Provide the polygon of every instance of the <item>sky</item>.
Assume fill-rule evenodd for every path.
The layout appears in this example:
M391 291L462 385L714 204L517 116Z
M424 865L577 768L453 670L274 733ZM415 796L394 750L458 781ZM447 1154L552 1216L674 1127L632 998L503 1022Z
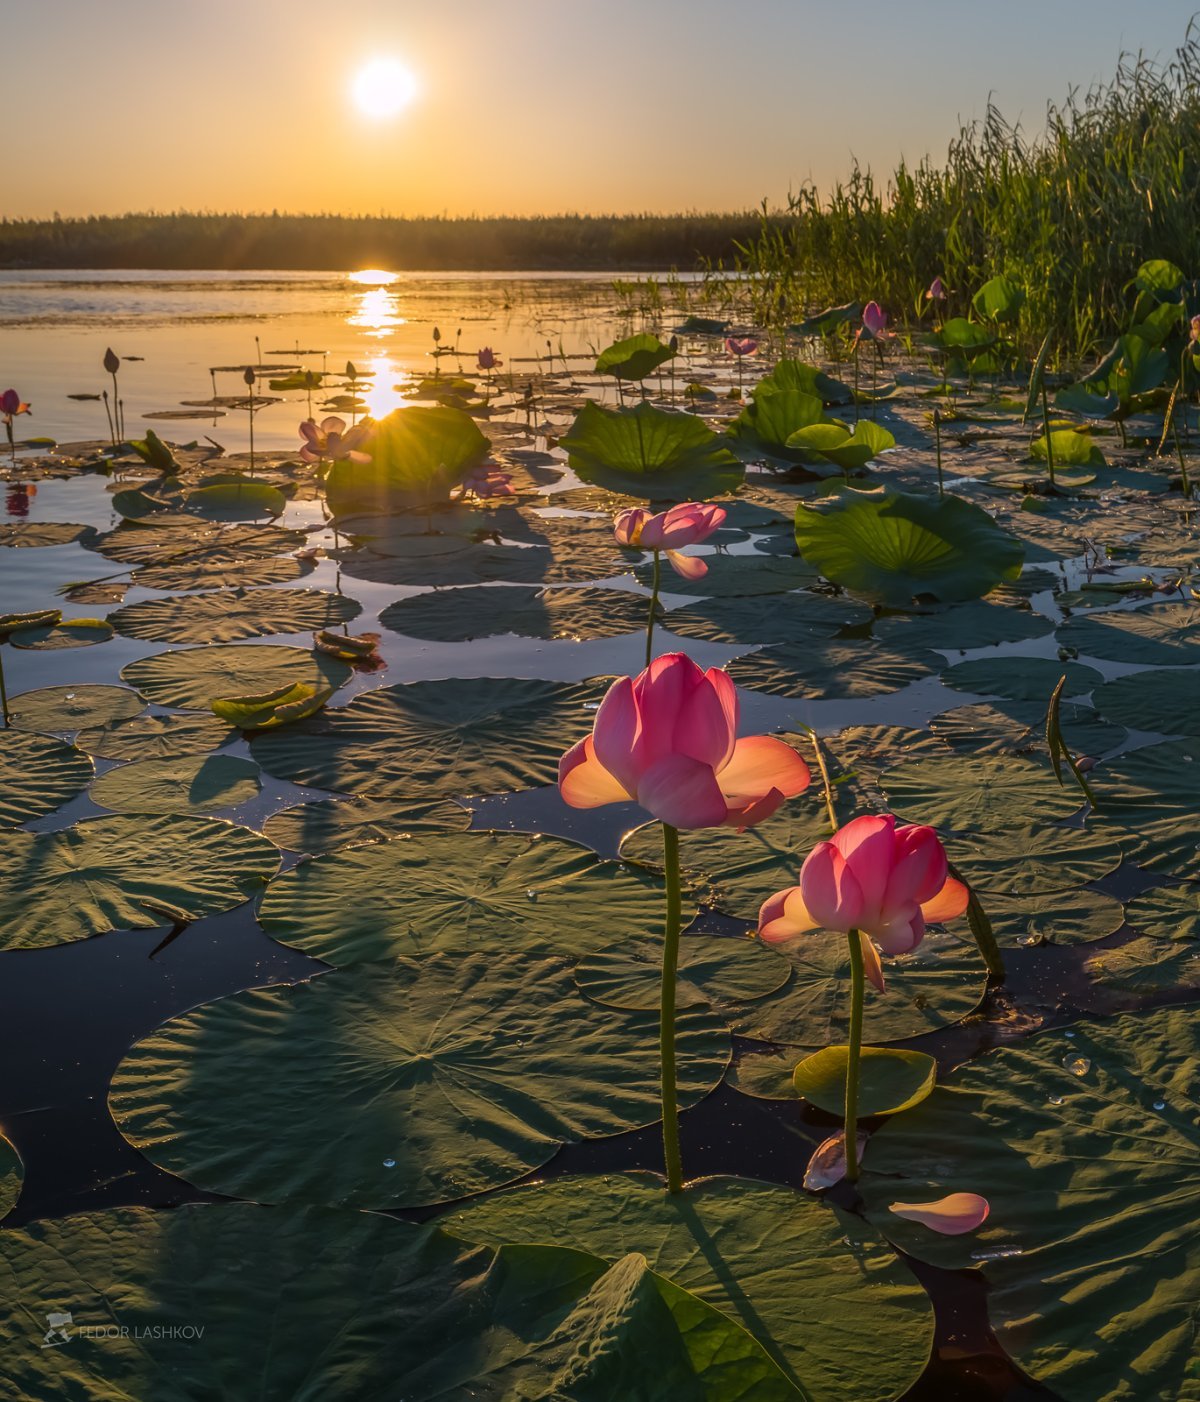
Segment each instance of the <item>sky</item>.
M1200 0L858 0L844 6L824 0L350 0L342 5L290 0L40 0L7 7L1 35L0 127L6 134L0 212L9 217L191 210L464 215L745 209L784 202L789 189L811 179L824 189L848 170L852 156L886 174L901 157L941 156L961 123L983 115L990 95L1007 117L1039 131L1048 100L1112 74L1122 49L1167 57L1181 41ZM364 113L351 97L355 75L380 56L397 59L410 71L417 91L406 109L386 119Z

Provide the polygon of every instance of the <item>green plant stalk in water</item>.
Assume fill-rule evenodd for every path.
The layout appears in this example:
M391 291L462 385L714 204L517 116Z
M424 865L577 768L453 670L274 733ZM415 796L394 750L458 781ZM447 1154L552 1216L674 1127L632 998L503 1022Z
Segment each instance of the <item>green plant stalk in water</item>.
M1192 496L1191 485L1182 442L1174 413L1172 413L1171 425L1180 466L1181 476L1181 490L1185 499L1190 500Z
M967 888L968 896L967 916L970 929L985 963L989 976L1000 982L1004 981L1006 974L1003 958L990 921L972 886L952 863L948 863L948 874Z
M851 1183L857 1182L859 1175L857 1144L857 1112L861 1054L864 997L865 991L864 964L860 932L852 927L847 934L851 967L851 999L848 1056L845 1093L844 1130L846 1180Z
M1040 388L1042 407L1044 441L1046 445L1046 453L1048 473L1051 487L1055 488L1055 469L1048 406L1046 383L1044 374L1041 378Z
M941 437L941 420L940 409L934 408L933 421L935 433L935 439L937 474L939 498L944 498L944 490Z
M11 719L5 680L2 656L0 656L0 713L5 728L9 727Z
M661 553L656 549L653 553L653 566L652 587L648 613L646 647L646 666L649 667L653 659L653 636L658 606L661 570Z
M660 1062L663 1138L667 1191L678 1194L683 1188L678 1123L678 1106L676 1076L675 1017L678 955L682 915L678 830L664 822L663 828L666 892L666 902L660 1007Z

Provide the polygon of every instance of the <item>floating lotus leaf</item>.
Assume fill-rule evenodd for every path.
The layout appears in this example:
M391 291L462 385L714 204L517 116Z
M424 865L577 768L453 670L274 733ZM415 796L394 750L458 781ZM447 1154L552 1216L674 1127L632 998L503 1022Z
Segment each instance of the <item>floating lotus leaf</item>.
M933 1058L920 1052L887 1048L864 1047L859 1069L858 1112L861 1116L892 1115L911 1108L926 1098L935 1087L937 1064ZM844 1115L849 1051L848 1046L829 1046L808 1056L796 1065L792 1078L795 1094L829 1114Z
M213 813L249 802L261 792L257 765L243 758L219 754L214 755L145 760L111 769L93 782L89 796L98 806L122 813Z
M845 405L853 402L854 395L850 386L813 366L793 359L779 360L770 373L762 378L750 392L756 400L781 392L796 391L817 396L826 406ZM861 314L860 306L854 317Z
M285 529L274 525L244 524L225 525L189 520L184 525L170 526L129 523L96 538L89 546L115 561L133 565L181 567L237 557L272 557L305 544L307 537L303 531Z
M659 1114L657 1014L606 1009L585 1000L573 986L570 961L549 953L488 952L435 954L340 969L295 986L253 990L212 1003L175 1020L134 1046L115 1074L109 1101L122 1132L156 1164L211 1190L270 1202L299 1201L380 1208L413 1207L446 1201L511 1181L550 1159L563 1142L618 1133L655 1122ZM682 1105L695 1104L719 1082L730 1056L728 1034L716 1019L700 1010L685 1010L679 1021L679 1082Z
M6 1215L15 1204L20 1194L24 1170L22 1162L15 1149L4 1136L0 1133L0 1218Z
M86 820L68 829L44 833L0 832L0 928L3 948L30 948L56 944L111 930L153 927L173 918L196 919L233 908L257 893L279 866L279 850L256 832L221 821L173 814L161 816L114 816Z
M89 541L97 535L93 527L78 524L41 521L9 521L0 524L0 547L29 548L39 548L64 545L79 541Z
M379 616L384 627L406 636L438 641L455 642L507 634L523 637L580 639L610 637L645 629L648 604L642 597L618 590L553 588L543 589L531 586L478 586L441 591L429 591L396 601L385 608Z
M141 714L130 719L80 731L75 740L80 748L97 757L117 760L136 761L206 753L219 748L234 738L235 731L212 716Z
M1200 709L1197 705L1199 690L1197 672L1172 668L1128 673L1098 687L1093 698L1099 712L1111 721L1133 729L1152 731L1168 735L1200 735Z
M8 635L12 647L33 650L60 650L89 646L111 640L114 630L104 619L63 619L56 624L38 627L21 628Z
M1146 666L1182 666L1200 662L1200 608L1191 603L1161 603L1142 608L1071 617L1058 629L1058 642L1084 656Z
M757 449L771 455L798 462L813 455L807 447L792 441L796 432L825 421L824 406L820 397L812 393L796 390L776 390L769 393L758 391L729 427L730 436L751 450Z
M238 551L214 550L203 559L180 565L163 564L142 566L134 573L133 580L139 586L164 592L209 590L251 587L292 582L312 572L315 563L308 559L298 559L292 555L270 556L241 555Z
M870 611L863 605L849 599L806 591L795 591L782 595L712 598L700 603L671 610L664 620L665 627L674 635L721 643L784 644L834 636L845 627L857 626L870 620Z
M1200 987L1200 949L1193 940L1172 941L1140 936L1114 948L1106 948L1085 962L1084 971L1093 982L1121 993L1141 996L1178 992L1183 989Z
M597 704L603 691L592 686L503 678L481 678L441 682L421 682L372 690L350 703L274 734L258 736L252 742L252 754L268 773L297 783L343 793L418 798L440 795L486 794L553 782L561 754L590 730L593 717L587 706Z
M258 918L269 935L337 966L398 955L418 955L435 950L477 951L551 946L565 954L580 955L604 948L618 932L624 937L661 938L664 899L660 882L647 871L597 859L588 849L558 839L494 833L429 834L347 848L296 866L273 882L261 904Z
M185 499L186 510L208 520L227 521L248 521L263 517L276 517L282 514L287 504L287 498L276 487L247 480L201 487L188 493Z
M182 1207L170 1212L128 1208L37 1223L4 1234L0 1247L0 1278L8 1298L70 1303L72 1320L64 1329L73 1349L29 1346L30 1317L14 1311L0 1328L11 1381L22 1397L50 1397L71 1385L79 1398L180 1399L189 1383L211 1397L238 1397L250 1377L264 1397L385 1397L403 1378L406 1396L428 1398L469 1393L481 1402L533 1396L556 1378L568 1378L573 1397L633 1397L658 1402L737 1397L763 1402L799 1402L800 1396L753 1338L732 1319L646 1268L644 1257L630 1256L612 1266L584 1253L548 1245L491 1249L466 1245L435 1229L376 1214L225 1204ZM207 1337L224 1341L218 1349L204 1346Z
M342 595L318 590L261 588L225 590L214 593L145 600L123 607L109 616L113 627L125 636L151 641L171 643L227 643L274 633L307 633L351 620L361 612L361 604Z
M445 502L451 489L462 481L472 467L481 462L489 450L489 442L469 415L458 409L441 405L430 407L407 407L394 410L373 426L369 448L371 463L363 464L344 460L331 464L326 480L326 496L330 508L338 517L354 512L384 515L392 511Z
M91 759L79 749L56 738L15 729L0 729L0 828L15 827L52 812L79 794L91 781L94 769Z
M611 410L587 400L567 434L560 439L560 446L568 451L570 466L584 482L649 500L703 500L737 488L743 477L743 466L705 422L697 416L659 409L646 400L630 409Z
M1036 822L1021 828L984 833L976 837L957 840L953 845L951 856L966 880L980 891L1021 896L1038 896L1065 891L1098 880L1116 870L1123 858L1122 846L1112 834L1089 827L1051 826Z
M880 777L883 788L896 812L910 822L923 823L954 833L990 832L1068 817L1081 807L1081 796L1075 788L1061 789L1048 763L1019 756L982 756L956 755L943 758L924 758L890 768Z
M942 662L935 652L899 652L871 639L832 639L816 637L806 641L765 648L733 660L726 669L733 680L740 686L781 696L816 700L869 697L897 691L937 672Z
M1019 701L1048 701L1060 679L1066 677L1065 696L1088 694L1103 681L1103 675L1094 669L1075 662L1007 654L1002 656L974 659L956 664L942 672L941 679L947 685L959 691Z
M753 939L687 933L681 940L676 995L677 1007L710 1006L720 1015L725 1004L750 1002L776 991L791 978L792 969L787 959ZM628 940L584 956L575 967L575 981L587 998L610 1007L656 1009L659 1005L661 986L662 942L661 937L644 941Z
M661 1179L647 1173L562 1178L496 1195L440 1219L456 1236L488 1243L553 1241L613 1258L634 1249L645 1253L652 1267L734 1319L744 1321L811 1402L887 1402L905 1392L924 1369L932 1342L932 1312L927 1298L907 1269L858 1218L794 1189L733 1177L700 1179L679 1196L664 1193Z
M212 698L210 702L211 709L217 717L244 731L272 730L313 716L323 709L334 692L328 687L318 689L304 683L295 683L274 690L250 695ZM320 649L322 655L333 656L329 649Z
M797 507L796 538L802 557L829 580L890 607L907 608L915 599L934 598L945 602L978 599L1003 581L1018 578L1025 552L1021 543L1001 529L984 509L957 497L918 496L881 487L867 493L846 489L812 504Z
M1127 855L1140 864L1184 878L1200 877L1200 828L1196 814L1197 766L1200 762L1200 744L1193 738L1148 746L1117 755L1095 771L1094 778L1103 805L1099 820L1102 829L1119 839Z
M101 726L128 719L142 712L144 706L140 696L126 687L85 684L77 686L58 686L23 693L10 699L11 723L21 729L48 732L74 732L85 726Z
M59 622L61 618L61 609L46 609L23 613L9 613L0 615L0 640L6 639L12 632L35 628L49 627Z
M1120 901L1109 895L1087 889L1077 889L1027 895L987 893L983 901L998 941L1005 945L1026 945L1042 943L1069 945L1103 938L1119 931L1125 922L1124 909Z
M606 578L629 570L610 535L604 544L594 537L580 539L577 531L575 537L545 535L530 545L472 541L449 535L407 537L402 544L372 538L366 542L369 550L342 553L344 575L377 583L414 586L449 587L501 582L532 584L564 579L570 581ZM372 553L386 543L398 553Z
M164 706L208 711L212 698L244 696L296 685L306 685L318 690L342 685L352 674L350 667L339 660L288 646L242 644L168 651L131 662L122 669L121 678L153 703Z
M470 820L469 812L451 800L435 800L424 803L404 803L384 799L359 798L324 800L302 804L275 814L263 824L263 833L280 848L305 854L318 855L348 847L400 837L466 829Z
M793 432L787 441L789 448L806 450L828 460L844 472L852 472L863 467L881 453L895 447L895 437L887 430L868 419L861 419L851 428L839 423L814 423Z
M663 592L686 596L742 598L785 593L815 582L816 574L795 555L781 556L703 554L709 570L698 580L685 580L668 570L663 577ZM652 581L652 568L646 564L637 568L636 575L640 583L649 588ZM704 553L690 550L689 554Z
M595 365L596 374L611 375L621 381L642 381L677 353L652 333L641 333L613 343L600 354Z
M1130 924L1144 935L1157 940L1200 940L1200 888L1189 885L1185 886L1154 888L1137 897L1128 907L1127 917Z
M1023 1369L1068 1402L1188 1397L1200 1363L1200 1348L1193 1329L1195 1273L1200 1268L1196 1063L1200 1053L1200 1030L1193 1007L1169 1008L1073 1027L1071 1038L1048 1032L957 1069L919 1108L886 1124L868 1143L862 1189L872 1220L907 1252L950 1268L981 1265L988 1284L989 1318L1005 1349ZM983 1194L992 1206L987 1223L966 1236L941 1236L887 1212L891 1201L933 1200L955 1190Z
M975 753L1046 752L1046 721L1047 705L1042 702L997 701L958 707L934 716L929 727L950 747ZM1101 755L1120 747L1127 735L1126 730L1104 719L1089 706L1068 703L1060 705L1060 724L1073 754Z

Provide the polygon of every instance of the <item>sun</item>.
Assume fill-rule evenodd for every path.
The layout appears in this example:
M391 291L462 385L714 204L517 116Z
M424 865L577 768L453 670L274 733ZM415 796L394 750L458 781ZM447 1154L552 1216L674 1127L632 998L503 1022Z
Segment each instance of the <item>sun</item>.
M356 73L351 86L351 93L354 103L363 115L374 120L387 120L395 117L411 104L417 94L418 86L415 76L409 68L396 58L382 56L370 60Z

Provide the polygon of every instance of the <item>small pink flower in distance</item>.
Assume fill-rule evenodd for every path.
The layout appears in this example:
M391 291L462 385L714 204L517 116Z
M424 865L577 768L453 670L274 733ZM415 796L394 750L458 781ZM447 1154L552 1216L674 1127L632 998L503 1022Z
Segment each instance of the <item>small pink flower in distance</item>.
M458 500L471 495L479 499L487 499L515 495L515 489L512 485L511 475L492 465L482 464L471 471L459 486L452 489L450 496L452 500Z
M479 370L490 371L501 366L503 362L496 355L491 347L484 347L477 352L477 363Z
M725 346L728 352L738 358L749 357L755 355L760 347L757 339L753 337L728 337L725 341Z
M812 849L801 868L799 884L772 895L760 908L758 934L766 943L782 943L817 928L845 932L859 930L867 974L881 992L884 982L878 949L892 956L912 951L924 937L926 923L955 919L965 911L970 897L966 886L949 876L945 851L933 828L915 825L899 827L893 814L858 817Z
M1192 317L1190 321L1190 333L1189 344L1195 344L1200 342L1200 314Z
M0 395L0 412L9 423L18 415L30 413L31 405L22 401L18 392L10 387Z
M781 740L770 736L736 737L739 709L737 690L726 673L718 669L703 670L682 653L662 655L635 678L621 677L608 691L597 712L592 733L564 755L559 764L559 790L566 804L577 809L634 801L661 822L683 829L731 826L741 831L773 814L787 799L805 791L811 779L805 760Z
M678 505L663 513L653 514L644 508L630 508L618 514L614 521L614 535L619 545L665 552L672 567L680 576L692 580L702 578L709 568L703 559L682 554L683 547L702 543L715 533L725 521L727 512L715 504L690 502Z
M299 455L304 462L316 462L322 460L347 460L359 463L365 463L371 460L370 455L360 450L360 446L368 441L370 431L368 425L360 424L348 429L344 419L331 415L318 424L312 419L304 420L299 426L299 432L305 441Z
M888 316L877 302L872 301L864 307L862 314L862 326L856 335L856 339L863 337L873 340L883 340L890 339L892 334L887 330Z
M975 1193L957 1192L933 1201L921 1203L893 1202L889 1209L894 1215L917 1222L943 1235L960 1235L974 1230L986 1220L991 1209L987 1199Z
M947 299L947 290L941 276L936 276L925 294L925 299L935 301L943 301Z

